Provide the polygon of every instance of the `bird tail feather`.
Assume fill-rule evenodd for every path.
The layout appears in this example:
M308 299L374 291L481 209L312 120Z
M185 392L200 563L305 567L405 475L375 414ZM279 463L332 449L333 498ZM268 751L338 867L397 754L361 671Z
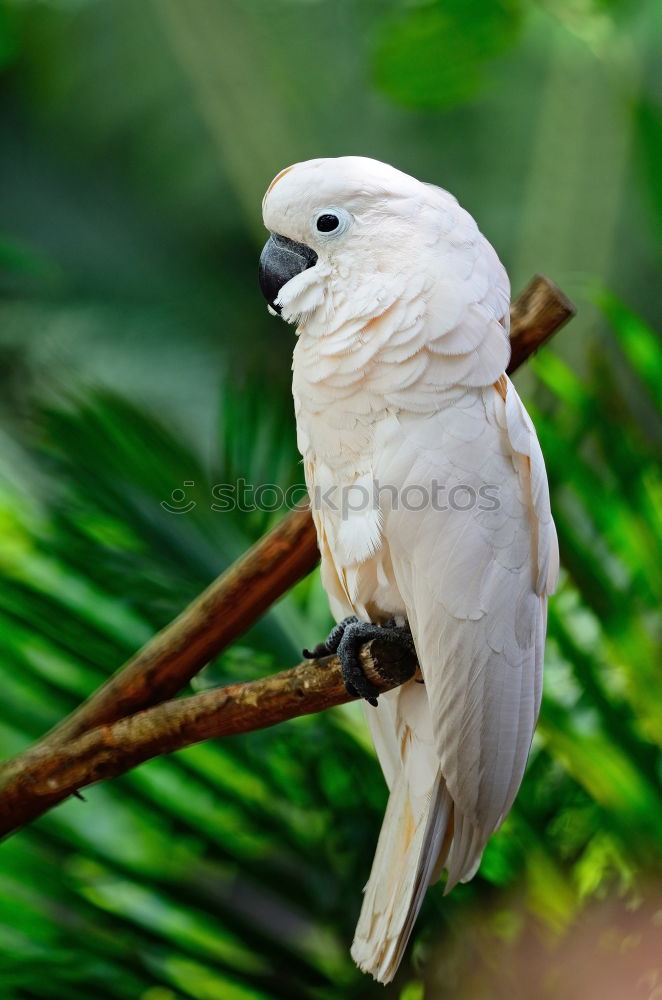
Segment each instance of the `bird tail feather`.
M378 982L387 983L392 980L400 963L428 885L438 877L451 845L453 828L453 803L440 772L428 794L414 795L403 770L395 780L389 799L369 880L365 888L363 903L351 951L353 959L362 970L371 974Z

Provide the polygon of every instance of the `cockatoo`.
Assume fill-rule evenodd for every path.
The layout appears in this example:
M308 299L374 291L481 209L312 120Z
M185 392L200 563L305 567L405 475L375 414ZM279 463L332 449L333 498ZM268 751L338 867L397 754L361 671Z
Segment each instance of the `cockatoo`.
M509 278L487 238L450 193L367 157L319 158L284 168L270 184L263 201L264 226L271 232L260 259L260 283L271 309L297 326L292 379L298 437L321 555L322 579L337 626L316 653L338 650L348 688L377 706L376 691L359 670L357 652L361 643L377 634L414 643L422 677L380 696L378 707L365 708L372 738L390 793L351 952L359 967L385 984L394 978L428 885L447 870L446 892L476 873L488 838L506 818L521 783L541 700L547 596L553 592L558 572L558 547L549 501L546 471L533 425L506 373L509 358Z

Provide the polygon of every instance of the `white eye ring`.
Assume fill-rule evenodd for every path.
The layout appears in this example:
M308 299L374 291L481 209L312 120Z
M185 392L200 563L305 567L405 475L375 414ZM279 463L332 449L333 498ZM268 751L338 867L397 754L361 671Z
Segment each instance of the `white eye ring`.
M344 209L332 206L323 209L316 214L313 221L313 228L317 237L321 237L325 239L334 238L339 236L346 232L354 220L352 215ZM337 220L337 224L331 228L334 219Z

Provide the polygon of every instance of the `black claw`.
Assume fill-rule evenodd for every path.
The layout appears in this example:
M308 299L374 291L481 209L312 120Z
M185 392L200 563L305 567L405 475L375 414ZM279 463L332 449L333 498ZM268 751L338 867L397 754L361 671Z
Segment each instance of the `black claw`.
M301 651L304 658L317 659L329 655L329 650L328 650L325 642L317 644L312 650L305 648Z
M413 640L408 626L398 627L394 619L389 620L384 627L360 621L355 617L348 617L334 627L325 641L320 643L311 650L303 649L303 655L308 658L319 658L336 652L340 660L345 687L350 697L361 697L374 707L378 705L379 690L364 674L360 659L360 648L367 641L377 638L385 641L401 643L413 648Z
M355 622L349 625L345 630L338 648L338 656L340 660L346 688L352 696L359 696L372 703L376 703L379 693L378 689L367 679L363 671L359 655L362 644L369 639L374 637L375 632L380 631L379 627L366 623Z

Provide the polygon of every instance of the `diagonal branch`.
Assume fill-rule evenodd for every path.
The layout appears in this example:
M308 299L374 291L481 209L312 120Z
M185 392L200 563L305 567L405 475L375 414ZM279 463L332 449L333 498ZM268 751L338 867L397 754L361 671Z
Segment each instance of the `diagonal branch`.
M526 287L512 303L510 311L511 325L510 337L511 345L511 359L507 370L509 375L513 373L557 332L560 328L574 316L575 310L572 304L556 285L543 276L535 275Z
M0 837L5 836L46 811L82 787L117 776L158 755L175 751L209 738L224 737L268 727L304 714L312 714L354 700L346 691L338 658L333 656L318 660L307 660L293 668L256 681L208 690L189 697L168 701L136 714L90 730L54 748L37 744L5 765L0 773ZM364 672L380 691L390 690L412 677L416 668L415 653L377 639L365 644L360 653Z

